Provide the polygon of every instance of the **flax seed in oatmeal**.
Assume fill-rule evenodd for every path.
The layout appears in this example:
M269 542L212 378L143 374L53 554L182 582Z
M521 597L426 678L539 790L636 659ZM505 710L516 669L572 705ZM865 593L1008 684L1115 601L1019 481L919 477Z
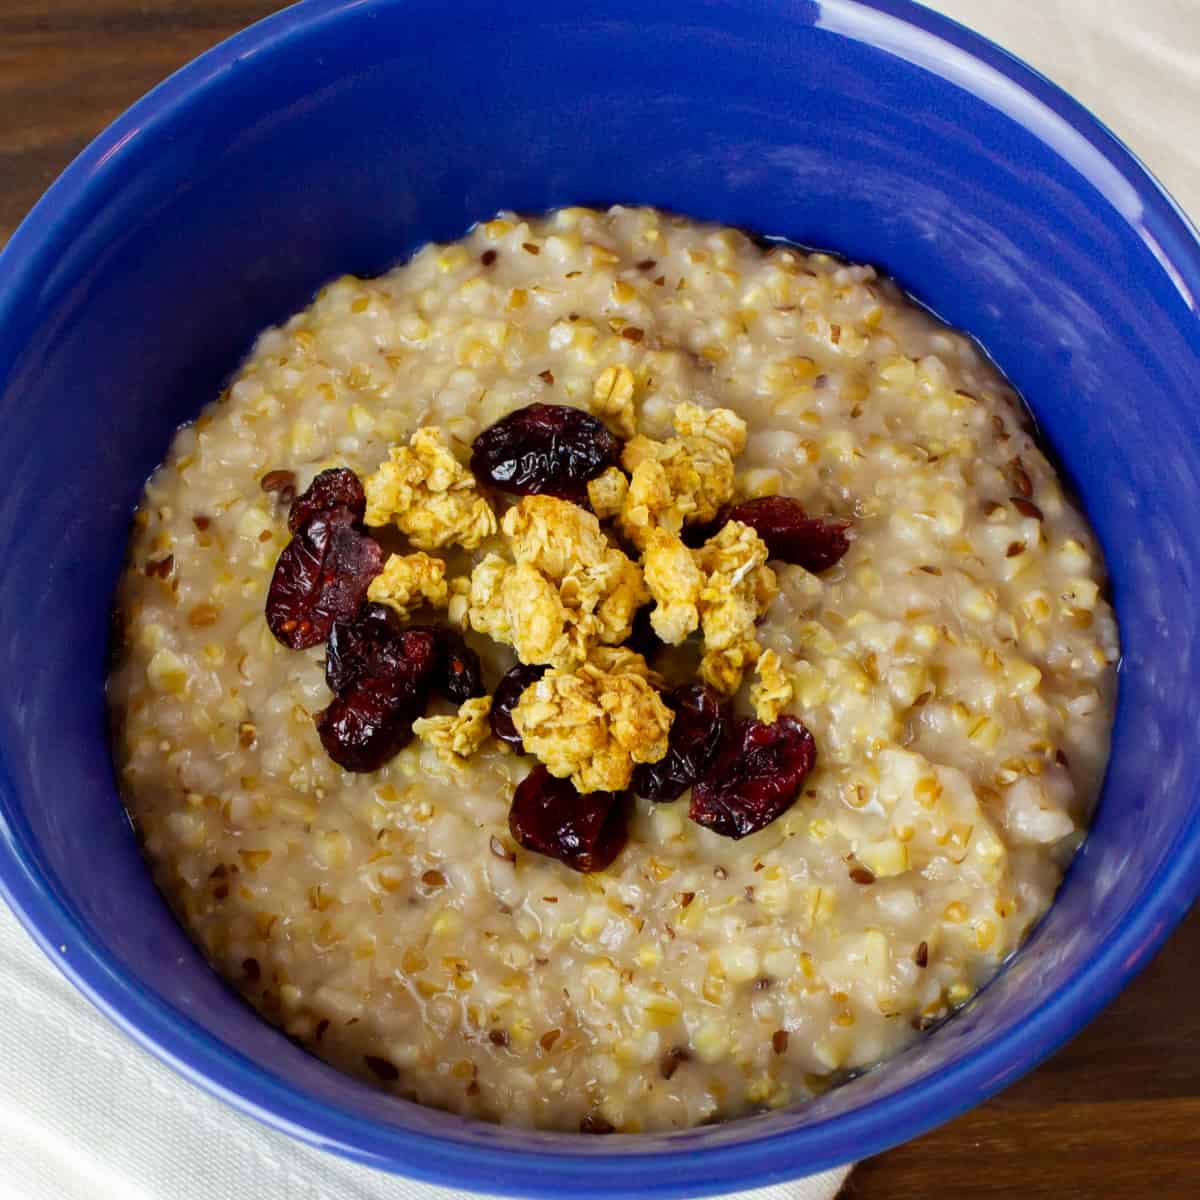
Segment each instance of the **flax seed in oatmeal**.
M339 279L287 323L264 333L226 392L178 434L139 507L118 600L126 647L108 683L119 781L159 885L213 966L269 1020L334 1065L390 1092L473 1117L550 1129L656 1131L802 1102L846 1071L886 1060L967 1000L1015 949L1046 908L1085 829L1107 758L1119 644L1096 539L1031 436L1018 400L971 340L939 324L871 269L646 209L572 209L529 220L505 214L375 280ZM267 629L263 603L288 531L288 506L322 470L338 467L366 482L366 527L387 562L370 589L390 621L459 627L482 661L484 695L432 700L405 747L375 772L344 772L325 754L313 717L330 704L323 645L290 651ZM558 773L604 788L667 764L665 731L676 713L656 696L701 679L732 700L731 728L749 716L811 731L817 763L776 821L736 841L688 819L689 799L635 800L626 845L606 869L585 875L513 841L511 797L538 760L513 748L512 724ZM484 428L533 403L585 409L615 435L578 495L549 502L494 490L470 471L472 444ZM773 539L721 514L732 503L779 495L848 532L816 574L775 557ZM650 669L627 648L640 606L661 642ZM519 653L532 665L495 713L490 696ZM584 495L567 551L553 538L563 508Z

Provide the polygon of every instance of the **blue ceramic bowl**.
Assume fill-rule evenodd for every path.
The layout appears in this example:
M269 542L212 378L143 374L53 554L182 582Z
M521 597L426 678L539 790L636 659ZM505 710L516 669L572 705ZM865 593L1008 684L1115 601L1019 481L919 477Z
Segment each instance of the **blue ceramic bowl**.
M87 149L35 209L0 258L0 635L0 884L19 917L75 984L122 1028L193 1081L282 1130L365 1163L453 1185L543 1196L681 1196L765 1184L882 1150L958 1113L1015 1079L1082 1026L1148 958L1193 901L1200 883L1195 737L1200 655L1191 603L1200 593L1200 323L1200 245L1176 208L1128 152L1071 99L981 38L900 0L709 0L503 5L490 0L315 0L280 14L217 48L153 91ZM102 696L109 598L121 566L130 509L177 426L214 395L260 328L298 308L332 275L380 273L427 240L452 238L497 209L642 202L837 250L885 268L952 324L974 332L1030 403L1086 506L1107 552L1125 651L1112 762L1096 823L1051 912L1010 967L962 1014L896 1060L800 1109L666 1136L590 1138L506 1130L393 1101L329 1069L265 1026L217 980L171 917L145 871L113 785Z

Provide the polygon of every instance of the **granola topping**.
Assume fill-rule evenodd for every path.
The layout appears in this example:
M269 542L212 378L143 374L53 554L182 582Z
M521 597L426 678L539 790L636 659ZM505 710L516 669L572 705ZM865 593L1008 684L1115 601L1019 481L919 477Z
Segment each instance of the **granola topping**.
M372 580L367 590L368 600L386 605L395 611L401 619L407 619L422 603L443 609L448 603L448 588L445 579L445 562L422 552L417 552L406 556L392 554L384 564L383 571Z
M472 572L468 616L472 628L514 647L522 663L550 665L565 669L583 663L593 645L618 645L631 634L635 613L648 597L639 567L607 540L596 517L573 503L547 496L526 496L505 514L503 528L514 562L490 554Z
M622 648L596 647L588 661L569 671L552 669L524 692L511 717L527 751L534 755L557 777L570 779L578 792L621 791L628 787L636 764L658 762L666 753L673 714L658 694L661 682L650 670L641 656Z
M750 699L759 720L767 724L774 723L794 700L794 688L784 669L779 652L769 648L759 655L756 665L757 679L750 692Z
M454 767L462 767L486 742L491 732L489 718L492 701L490 695L466 700L454 715L438 716L420 718L413 723L413 732L423 741L432 747L443 761Z
M592 407L596 414L607 419L623 438L632 438L637 431L636 409L634 404L635 382L633 374L626 365L607 366L597 377L592 392Z
M750 527L735 521L727 523L697 551L689 550L678 537L657 528L648 537L645 554L645 579L656 606L650 617L655 633L667 643L677 644L699 627L705 648L699 672L702 680L728 696L738 689L745 669L756 661L760 650L753 630L778 591L776 575L766 563L768 553L765 545Z
M678 535L685 524L709 522L733 498L735 482L734 458L746 445L746 423L729 409L706 410L689 402L677 406L672 423L678 436L661 443L641 434L626 443L621 463L632 475L619 520L623 534L640 547L645 541L651 528L658 527Z
M422 427L413 433L407 446L393 446L386 462L364 482L367 501L365 523L369 526L383 526L393 522L419 549L432 550L455 544L472 550L496 532L496 519L489 503L478 491L474 476L454 458L438 427Z

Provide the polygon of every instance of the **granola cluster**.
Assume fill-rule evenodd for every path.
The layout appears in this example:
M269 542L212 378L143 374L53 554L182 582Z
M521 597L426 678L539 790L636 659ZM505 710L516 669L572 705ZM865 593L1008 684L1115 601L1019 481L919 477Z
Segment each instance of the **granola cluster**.
M455 714L420 718L413 723L413 732L451 766L461 766L484 745L490 735L489 716L493 698L486 695L464 701Z
M759 655L756 666L758 680L751 688L750 698L758 720L768 724L774 723L794 699L794 687L783 667L782 659L775 650L765 650Z
M593 388L592 407L596 414L609 420L623 438L634 438L637 427L634 399L636 384L633 374L627 366L617 365L605 368L596 379Z
M419 550L432 550L454 545L473 550L496 531L496 516L486 499L479 493L474 475L457 461L437 427L422 427L413 434L408 445L392 447L388 461L366 480L365 525L379 527L393 522Z
M512 560L491 553L471 573L467 618L472 629L514 647L521 662L569 669L584 662L593 646L621 644L631 634L635 612L649 597L639 567L608 541L596 517L573 503L547 496L527 496L505 514L502 526Z
M734 457L745 448L746 430L745 422L729 409L706 410L694 404L681 404L675 411L673 423L677 436L661 443L643 435L634 436L625 446L621 463L630 474L629 484L617 518L622 533L637 546L643 546L651 531L657 528L679 535L684 525L714 521L722 507L734 497Z
M572 670L552 669L525 691L511 716L526 748L557 777L570 779L578 792L622 791L630 785L635 764L658 762L666 753L673 714L660 697L662 681L650 671L643 657L623 647L594 647L587 661Z
M367 600L388 606L403 620L408 619L414 610L424 604L443 609L448 605L448 588L445 578L446 563L423 552L417 552L410 555L391 554L384 565L382 572L370 582L367 592Z
M656 635L667 644L678 644L698 629L703 633L704 651L699 672L703 681L726 696L739 688L745 670L759 661L760 647L754 635L755 625L779 590L775 573L767 564L768 548L752 528L737 521L729 521L698 550L689 549L678 536L660 528L650 531L644 553L645 582L656 605L649 618Z

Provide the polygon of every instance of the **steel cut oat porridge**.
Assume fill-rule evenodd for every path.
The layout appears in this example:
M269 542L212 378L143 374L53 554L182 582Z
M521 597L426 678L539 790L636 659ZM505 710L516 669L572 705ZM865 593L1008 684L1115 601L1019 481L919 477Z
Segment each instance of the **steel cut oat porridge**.
M376 280L340 278L286 324L265 332L225 393L179 433L139 507L117 603L124 639L109 685L119 782L159 885L215 968L269 1020L337 1067L427 1105L510 1124L593 1132L663 1130L795 1103L898 1051L973 995L1045 911L1085 827L1107 760L1119 647L1097 542L1035 443L1019 401L970 340L942 326L871 269L643 208L496 218Z

